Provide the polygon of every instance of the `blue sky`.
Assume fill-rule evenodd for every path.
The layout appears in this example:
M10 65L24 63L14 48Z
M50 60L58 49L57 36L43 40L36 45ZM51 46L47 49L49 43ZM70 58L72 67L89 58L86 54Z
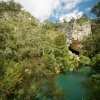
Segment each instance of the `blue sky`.
M63 19L66 19L66 21L70 21L72 17L73 18L75 18L76 19L81 17L84 13L89 15L90 17L90 13L89 13L91 9L93 6L94 5L98 2L100 1L100 0L16 0L14 1L18 2L23 5L23 6L25 10L30 12L31 14L42 22L47 19L50 21L54 22L59 19L61 21L63 21Z

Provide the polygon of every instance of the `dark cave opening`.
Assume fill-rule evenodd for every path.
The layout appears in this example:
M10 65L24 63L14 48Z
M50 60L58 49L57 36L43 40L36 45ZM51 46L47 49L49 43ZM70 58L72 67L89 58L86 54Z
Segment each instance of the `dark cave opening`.
M70 47L69 46L69 50L76 55L80 56L79 55L79 51L77 51L75 50Z

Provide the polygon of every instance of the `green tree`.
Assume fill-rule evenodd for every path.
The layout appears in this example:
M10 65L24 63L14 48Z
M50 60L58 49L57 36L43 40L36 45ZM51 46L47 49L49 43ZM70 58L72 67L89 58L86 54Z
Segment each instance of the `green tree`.
M17 12L21 11L22 6L18 3L17 3L13 0L9 0L11 1L0 1L0 14L4 12L8 12L12 11L13 12Z
M63 34L58 35L55 39L55 41L56 47L54 53L58 63L59 63L60 69L62 71L66 70L66 68L67 68L69 64L68 61L69 57L68 50L66 43L66 36Z
M100 35L98 34L94 34L92 35L91 35L85 38L83 44L84 46L83 47L85 54L91 58L95 56L95 55L100 53Z
M94 5L93 9L92 7L92 12L98 17L100 17L100 3L99 1L96 5Z
M100 84L99 86L100 82L100 74L95 74L93 75L92 75L90 79L87 83L87 86L89 90L88 91L87 100L99 100L100 98L100 94L99 96L100 90Z

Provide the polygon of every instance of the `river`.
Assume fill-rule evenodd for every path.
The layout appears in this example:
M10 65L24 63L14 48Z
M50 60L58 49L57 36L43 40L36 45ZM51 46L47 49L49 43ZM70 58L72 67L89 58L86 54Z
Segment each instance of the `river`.
M73 73L69 73L71 74L62 75L64 74L57 76L56 82L57 86L57 88L63 88L63 91L65 96L65 100L85 100L82 98L85 98L86 93L86 89L84 85L83 84L84 81L87 80L87 77L79 74Z
M88 67L84 67L86 68L81 68L77 70L74 72L70 72L66 74L59 74L56 79L56 84L57 88L62 88L64 93L65 99L66 100L85 100L87 91L87 89L84 84L85 81L89 79L89 75L87 74L89 74L91 69Z
M64 90L62 91L64 99L63 100L85 100L87 92L87 89L84 84L85 81L88 80L91 72L91 68L89 67L79 67L79 68L72 72L67 72L64 74L58 74L56 77L55 81L56 85L56 89L60 90L58 89ZM61 100L63 99L53 99L49 98L47 99L43 99L43 96L41 96L39 100Z

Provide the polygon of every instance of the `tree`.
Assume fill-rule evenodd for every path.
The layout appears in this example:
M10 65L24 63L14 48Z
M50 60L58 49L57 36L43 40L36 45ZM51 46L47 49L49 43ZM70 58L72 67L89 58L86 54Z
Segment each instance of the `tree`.
M95 56L95 55L100 53L100 35L98 34L93 34L87 37L83 40L83 48L86 56L87 56L91 58Z
M12 0L5 2L6 1L1 1L0 4L0 13L12 11L13 12L17 12L21 11L22 6L18 3L14 2L14 0Z
M92 13L93 13L98 17L100 17L100 2L98 2L92 9Z

